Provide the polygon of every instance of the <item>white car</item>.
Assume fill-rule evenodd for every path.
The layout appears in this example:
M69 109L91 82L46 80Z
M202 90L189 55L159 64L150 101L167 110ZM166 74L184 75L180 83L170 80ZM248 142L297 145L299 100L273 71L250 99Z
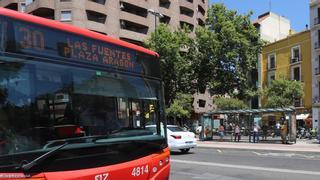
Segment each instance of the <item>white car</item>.
M170 150L179 150L184 153L188 153L191 148L195 148L197 146L196 141L195 134L192 132L190 132L186 131L179 127L175 125L167 125L167 129L168 145ZM152 130L150 131L155 131L154 125L149 125L151 126L146 126L146 128Z

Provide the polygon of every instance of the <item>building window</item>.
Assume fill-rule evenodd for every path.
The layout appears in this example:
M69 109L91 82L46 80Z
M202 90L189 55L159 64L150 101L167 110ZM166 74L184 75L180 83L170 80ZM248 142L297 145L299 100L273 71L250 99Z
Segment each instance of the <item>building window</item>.
M106 0L90 0L88 1L94 2L100 4L105 5Z
M272 84L272 81L275 80L275 73L269 73L268 76L268 86L269 88Z
M71 10L64 10L62 11L61 12L61 16L60 20L63 21L71 21L72 19L72 14Z
M193 0L187 0L188 2L193 3Z
M185 16L193 17L194 11L190 9L184 7L180 7L180 14L187 15Z
M21 12L25 12L26 4L25 3L21 3L20 6L20 10Z
M130 3L120 2L120 8L121 10L129 13L134 14L138 16L146 17L148 16L148 12L147 9L131 4Z
M205 25L204 21L202 19L198 18L197 21L198 19L198 25L204 27Z
M164 16L160 18L160 22L165 24L169 24L171 19L169 16L163 15Z
M159 0L159 6L164 8L169 9L170 7L171 2L168 0Z
M120 20L120 25L122 30L123 29L136 32L138 33L147 34L148 30L148 26L143 25L135 23L130 21L124 20Z
M271 54L269 55L268 56L268 69L275 69L276 67L276 58L275 54Z
M293 47L291 50L291 63L295 63L301 61L300 48L300 46L295 46L297 47Z
M100 13L93 11L88 10L86 11L87 17L87 18L89 21L93 21L95 22L104 24L106 20L107 16L101 13Z
M301 99L299 98L295 98L294 101L294 107L301 107L302 106Z
M204 108L206 104L206 101L202 99L199 99L198 103L199 107Z
M300 81L301 79L300 67L294 67L292 70L292 80Z
M32 4L34 0L26 0L25 3L27 5L31 4L31 2Z
M204 17L205 14L205 10L201 7L203 6L198 5L198 10Z

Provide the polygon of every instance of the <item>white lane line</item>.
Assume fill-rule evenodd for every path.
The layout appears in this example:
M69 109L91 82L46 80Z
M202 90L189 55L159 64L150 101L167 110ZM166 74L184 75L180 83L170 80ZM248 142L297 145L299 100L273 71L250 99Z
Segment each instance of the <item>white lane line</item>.
M178 163L190 164L208 166L221 167L228 168L232 168L250 170L267 171L271 172L288 173L300 174L309 175L320 175L320 172L318 171L314 171L296 170L285 169L275 168L260 167L254 166L238 165L230 164L214 163L208 162L190 161L183 160L171 159L171 162Z
M217 149L217 152L221 153L223 152L219 149Z

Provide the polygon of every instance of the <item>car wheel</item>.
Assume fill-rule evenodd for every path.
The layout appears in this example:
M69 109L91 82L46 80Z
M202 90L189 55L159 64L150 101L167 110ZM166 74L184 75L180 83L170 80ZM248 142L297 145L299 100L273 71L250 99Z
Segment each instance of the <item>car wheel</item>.
M186 148L188 149L181 149L179 150L183 153L188 153L190 149L191 148Z

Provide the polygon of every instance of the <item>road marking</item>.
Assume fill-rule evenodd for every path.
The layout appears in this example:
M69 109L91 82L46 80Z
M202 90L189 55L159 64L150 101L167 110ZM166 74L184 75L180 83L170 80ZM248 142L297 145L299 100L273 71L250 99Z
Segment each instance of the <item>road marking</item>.
M217 149L217 152L221 153L223 152L219 149Z
M175 159L171 159L171 162L178 163L191 164L207 166L221 167L228 168L232 168L250 170L267 171L271 172L288 173L300 174L309 175L320 175L320 172L316 171L295 170L286 169L274 168L261 167L253 166L241 165L227 164L217 163L205 162L193 161L179 160Z
M295 153L269 153L271 152L265 153L261 153L253 151L252 151L255 155L259 156L263 156L268 157L266 156L273 157L286 157L298 159L302 159L315 160L320 160L320 156L318 155L307 155Z

